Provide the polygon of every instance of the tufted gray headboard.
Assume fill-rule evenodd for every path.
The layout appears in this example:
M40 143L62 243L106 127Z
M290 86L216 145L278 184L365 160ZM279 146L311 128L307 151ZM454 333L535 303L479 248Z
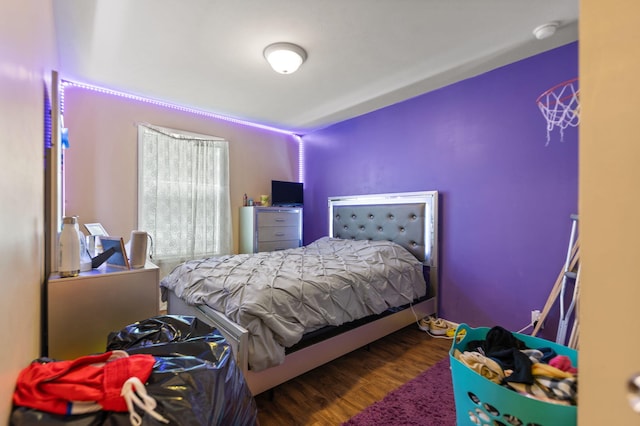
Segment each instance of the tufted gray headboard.
M328 201L329 205L329 235L336 238L351 239L389 240L403 246L416 256L424 265L437 268L438 254L438 191L433 191L420 192L362 195L354 196L330 197Z

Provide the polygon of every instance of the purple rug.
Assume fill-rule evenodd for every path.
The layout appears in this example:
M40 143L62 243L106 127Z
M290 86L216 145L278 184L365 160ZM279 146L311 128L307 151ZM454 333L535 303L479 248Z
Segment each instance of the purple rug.
M456 426L455 406L449 358L447 357L407 383L386 395L382 400L373 404L344 423L343 426L402 425L443 426Z

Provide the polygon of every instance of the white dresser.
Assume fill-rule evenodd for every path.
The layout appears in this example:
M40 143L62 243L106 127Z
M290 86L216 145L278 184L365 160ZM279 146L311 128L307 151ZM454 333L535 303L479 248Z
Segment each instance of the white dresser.
M280 250L302 246L302 207L240 207L240 253L250 253Z

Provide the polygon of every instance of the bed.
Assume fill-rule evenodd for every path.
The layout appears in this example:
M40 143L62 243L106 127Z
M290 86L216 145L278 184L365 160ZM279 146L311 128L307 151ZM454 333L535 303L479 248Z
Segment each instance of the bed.
M303 247L275 252L222 256L185 262L161 281L161 288L170 315L192 315L217 328L229 343L251 391L255 396L292 378L398 330L426 316L437 314L438 279L438 191L335 197L328 198L329 234Z

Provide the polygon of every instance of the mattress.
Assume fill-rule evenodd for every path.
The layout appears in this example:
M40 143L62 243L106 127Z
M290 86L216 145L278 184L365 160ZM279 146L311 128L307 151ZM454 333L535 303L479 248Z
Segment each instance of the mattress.
M348 240L324 237L306 246L281 251L222 256L188 261L175 268L160 284L163 291L170 290L191 306L204 304L226 316L249 331L248 357L250 370L258 371L280 364L284 361L285 349L297 343L304 334L326 326L336 326L413 302L427 294L422 263L404 248L390 241Z

